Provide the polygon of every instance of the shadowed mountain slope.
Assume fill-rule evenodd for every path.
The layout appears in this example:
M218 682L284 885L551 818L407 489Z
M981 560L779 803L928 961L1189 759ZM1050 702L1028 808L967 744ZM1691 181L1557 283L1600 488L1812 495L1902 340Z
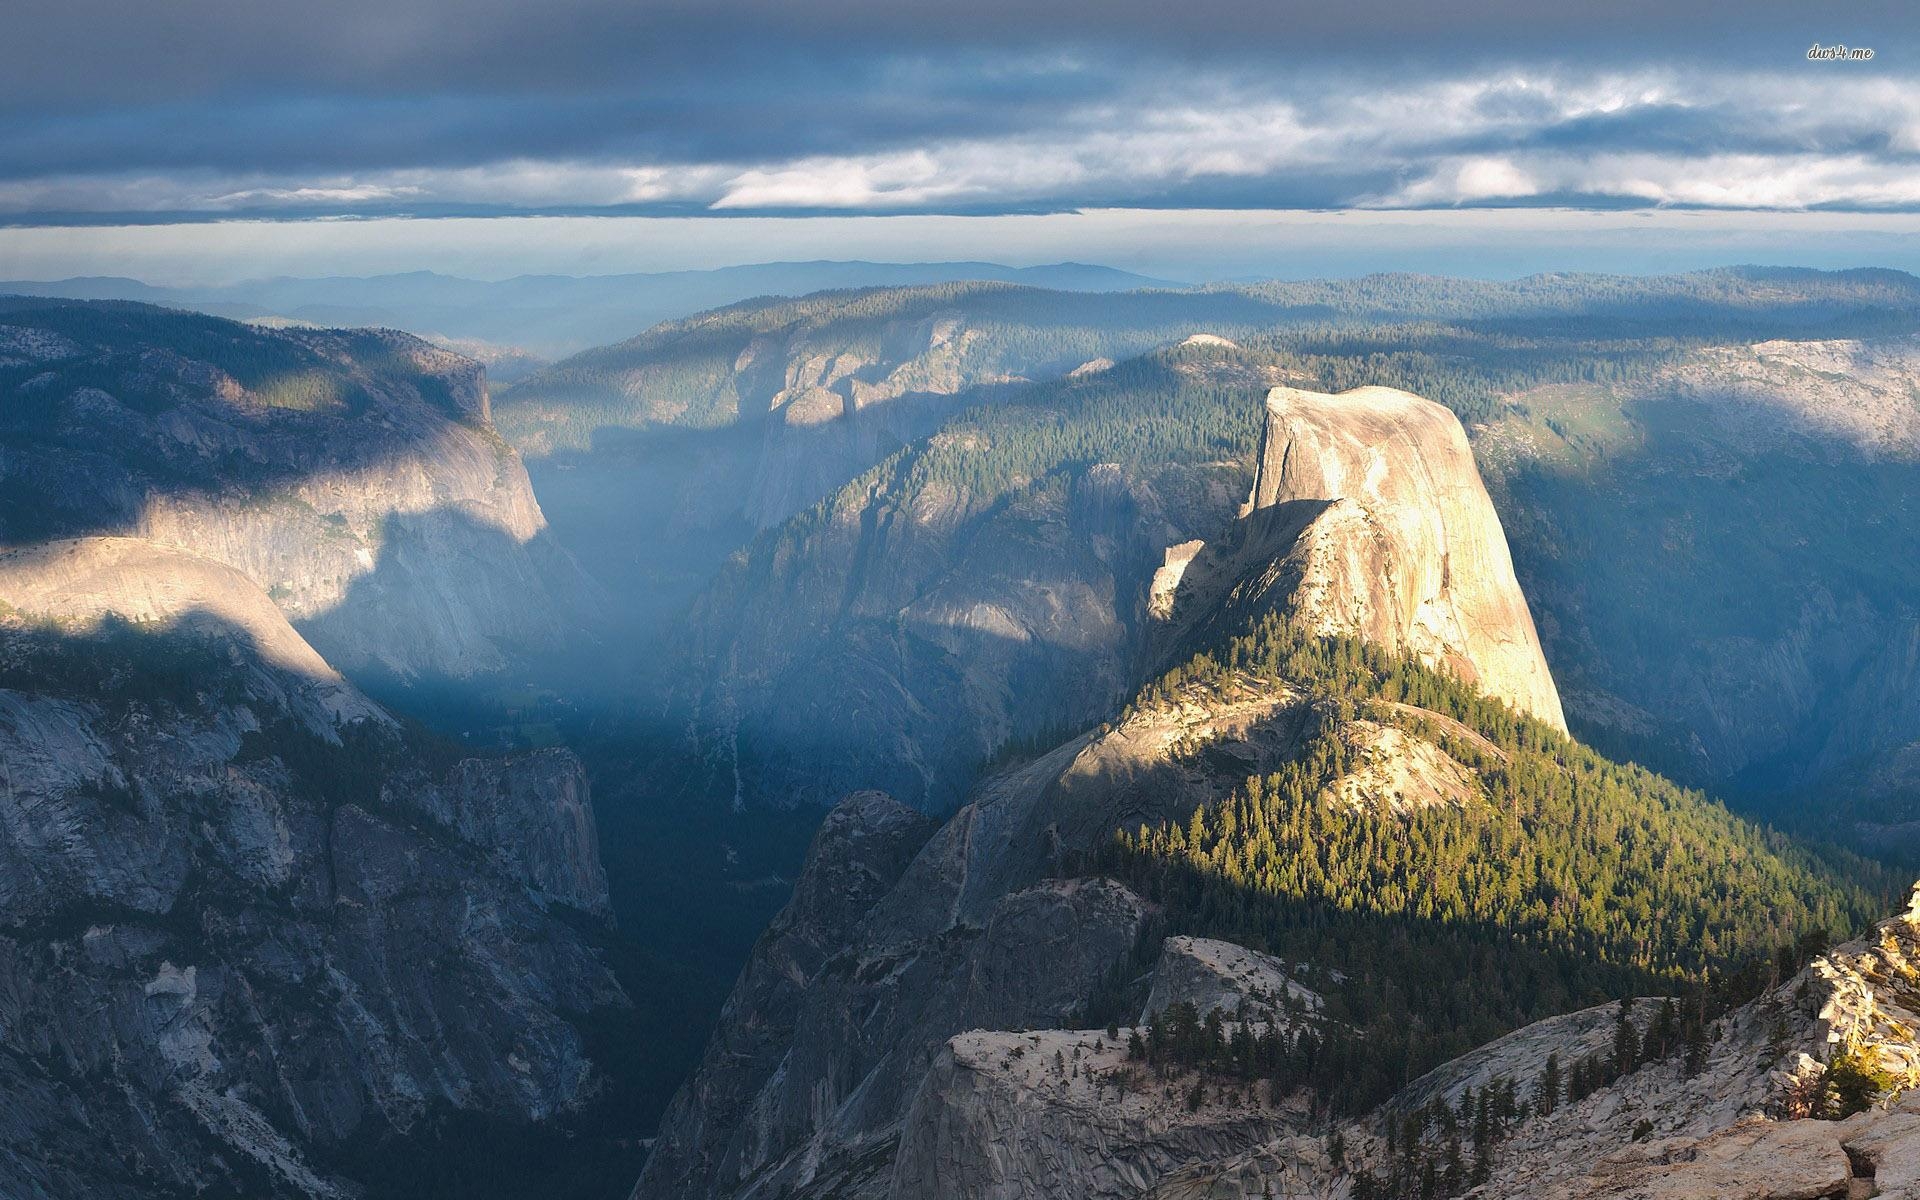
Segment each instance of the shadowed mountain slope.
M583 766L565 750L505 759L467 759L383 713L320 659L257 586L226 565L135 539L82 538L0 553L0 1009L11 1037L0 1075L0 1191L60 1198L225 1194L330 1200L424 1194L422 1180L489 1162L499 1194L515 1194L519 1160L546 1140L570 1145L581 1172L624 1170L618 1145L577 1135L609 1087L597 1028L629 1002L600 956L609 904ZM515 1150L493 1157L475 1130Z
M484 375L477 364L391 331L274 331L137 305L0 299L0 541L15 546L97 532L133 536L223 562L249 577L343 669L457 677L498 669L525 652L555 651L599 614L595 589L544 532L546 524L518 458L493 430Z

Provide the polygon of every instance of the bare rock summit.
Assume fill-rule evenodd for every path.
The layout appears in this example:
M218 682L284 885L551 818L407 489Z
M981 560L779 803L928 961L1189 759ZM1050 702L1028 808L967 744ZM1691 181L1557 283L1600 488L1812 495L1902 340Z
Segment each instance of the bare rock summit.
M1359 636L1447 671L1563 731L1563 710L1499 520L1458 419L1442 405L1395 388L1365 387L1334 395L1281 386L1270 390L1254 482L1238 527L1217 551L1194 560L1180 580L1182 595L1163 608L1177 625L1186 612L1237 625L1265 608L1283 610L1317 633Z

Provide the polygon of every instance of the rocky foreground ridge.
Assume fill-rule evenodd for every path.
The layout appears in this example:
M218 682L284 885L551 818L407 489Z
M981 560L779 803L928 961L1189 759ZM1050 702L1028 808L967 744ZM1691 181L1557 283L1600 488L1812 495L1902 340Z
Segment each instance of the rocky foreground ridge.
M1864 938L1836 947L1772 990L1723 1017L1698 1070L1677 1059L1651 1063L1583 1100L1522 1122L1497 1149L1489 1182L1469 1194L1487 1200L1541 1197L1562 1200L1638 1197L1654 1200L1717 1196L1780 1200L1790 1197L1920 1197L1920 1098L1906 1094L1920 1079L1920 888L1906 911L1881 923ZM1864 1110L1837 1120L1842 1072L1872 1080L1860 1088ZM1562 1043L1548 1030L1528 1029L1513 1037L1531 1043L1538 1062Z
M1170 1200L1350 1200L1379 1195L1397 1160L1386 1126L1440 1105L1471 1111L1476 1096L1504 1093L1522 1102L1484 1151L1485 1181L1451 1185L1442 1193L1488 1200L1858 1200L1867 1196L1920 1197L1920 1103L1904 1095L1920 1077L1920 888L1910 908L1714 1021L1698 1053L1674 1051L1578 1097L1541 1111L1543 1079L1616 1052L1621 1006L1612 1003L1536 1022L1420 1077L1367 1116L1329 1127L1300 1093L1278 1098L1233 1076L1145 1067L1132 1044L1155 1014L1186 1003L1234 1028L1312 1030L1322 1018L1297 966L1211 939L1167 937L1149 967L1147 1009L1136 1026L1079 1028L1074 1005L1029 994L1090 973L1080 952L1056 971L1068 943L1055 938L1020 959L1002 941L1008 922L1029 920L1032 906L1065 906L1096 946L1151 927L1111 883L1048 881L1003 901L984 936L953 926L939 940L964 944L934 970L927 942L901 942L898 888L857 923L862 937L889 927L897 939L885 955L843 941L837 951L780 977L782 1006L761 1010L745 980L693 1092L683 1095L635 1196L870 1197L894 1200L1037 1200L1060 1196ZM801 886L811 896L824 863L846 864L864 842L895 863L917 815L874 795L838 809ZM1654 1039L1662 1001L1643 998L1632 1011L1636 1037ZM957 880L932 901L965 905ZM774 1029L767 1017L795 1006L798 1020ZM1422 1152L1441 1160L1439 1136L1430 1127ZM925 888L914 863L901 884ZM885 1029L862 1028L873 1013L885 1013ZM1843 1115L1849 1093L1865 1110Z
M467 761L418 741L327 665L261 590L229 565L138 539L83 537L0 554L0 1030L0 1194L81 1199L186 1194L346 1198L396 1193L378 1163L457 1116L524 1130L561 1120L593 1101L602 1080L583 1039L584 1022L628 1003L591 943L609 911L583 766L567 751ZM420 1145L408 1169L432 1169Z

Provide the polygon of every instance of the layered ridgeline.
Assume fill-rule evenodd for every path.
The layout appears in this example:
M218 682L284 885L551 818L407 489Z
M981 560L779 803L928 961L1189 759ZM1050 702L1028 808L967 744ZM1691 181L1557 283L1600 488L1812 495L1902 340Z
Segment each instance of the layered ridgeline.
M1095 295L982 282L819 294L791 300L752 301L656 326L629 340L572 356L516 386L502 402L501 423L508 436L534 454L590 447L596 434L665 426L698 430L740 425L820 426L909 399L951 394L979 384L1059 377L1092 360L1128 357L1199 331L1248 332L1273 326L1286 316L1285 305L1234 292L1200 294L1156 291Z
M245 574L210 558L136 538L83 537L0 552L0 1021L9 1033L0 1066L0 1193L44 1197L281 1196L342 1200L352 1197L518 1195L617 1179L632 1169L632 1151L604 1134L613 1097L604 1037L630 1001L601 958L610 913L583 765L565 750L495 760L467 758L400 724L332 669Z
M701 1069L670 1110L637 1196L1011 1197L1140 1195L1186 1168L1277 1144L1292 1148L1245 1196L1330 1169L1340 1156L1319 1138L1331 1116L1367 1112L1429 1066L1522 1023L1622 995L1682 990L1820 929L1857 929L1881 903L1857 874L1836 871L1648 772L1607 762L1560 732L1556 693L1457 422L1436 404L1380 389L1328 396L1275 390L1249 501L1203 569L1162 590L1168 653L1189 646L1114 719L987 779L938 831L901 804L870 793L849 798L826 822L788 910L755 949Z
M383 331L270 330L139 305L0 298L0 543L16 547L67 537L112 533L184 550L232 567L262 589L332 663L344 670L410 679L491 673L528 654L553 653L598 612L596 592L567 555L554 546L518 455L493 430L486 381L478 365L403 334Z
M1894 278L1809 277L1756 283L1733 273L1650 280L1558 275L1502 284L1393 275L1356 281L1093 294L981 281L829 293L794 299L762 299L663 323L625 341L575 355L516 384L499 401L500 428L530 460L542 501L571 545L623 599L623 617L650 635L707 581L735 547L806 508L967 407L1028 383L1058 380L1200 334L1239 342L1289 329L1288 348L1338 361L1318 384L1345 388L1390 359L1405 371L1388 381L1434 396L1479 420L1490 409L1489 383L1511 369L1461 370L1460 350L1497 347L1528 367L1554 358L1548 379L1583 379L1618 368L1623 347L1612 333L1575 333L1596 319L1664 351L1683 338L1757 327L1767 336L1844 319L1884 322L1887 311L1917 303ZM1579 345L1555 353L1532 333L1488 339L1485 330L1518 322ZM1403 328L1409 322L1458 322L1458 327Z
M819 293L797 299L754 300L658 325L630 339L573 356L516 386L500 405L502 429L532 453L589 448L597 434L662 427L711 429L773 417L783 424L816 425L906 396L1005 380L1054 378L1099 358L1118 359L1201 332L1234 338L1293 327L1310 339L1373 328L1372 351L1422 350L1407 334L1425 322L1428 337L1495 329L1516 337L1509 349L1541 350L1540 335L1649 338L1660 329L1663 349L1701 340L1825 331L1902 332L1920 308L1920 286L1899 272L1725 270L1666 277L1550 275L1505 282L1394 275L1344 281L1282 282L1095 294L984 282Z
M1162 480L1162 467L1216 463L1226 498L1244 495L1259 430L1248 408L1235 401L1267 382L1327 392L1378 383L1438 399L1459 415L1484 464L1541 637L1560 675L1567 720L1598 744L1696 782L1743 791L1847 780L1840 797L1895 796L1849 814L1862 845L1885 846L1899 834L1919 732L1903 699L1920 534L1902 497L1920 482L1904 430L1912 420L1913 332L1920 293L1909 277L1879 273L1733 271L1654 279L1555 276L1505 283L1400 278L1154 294L1173 314L1227 294L1269 306L1217 323L1143 329L1171 344L1199 325L1240 346L1195 346L1102 371L1097 361L1067 367L1070 379L979 387L943 397L925 438L890 460L891 434L846 457L795 455L818 483L845 469L848 484L752 542L755 527L806 492L746 519L742 498L793 428L730 435L644 422L639 398L604 419L643 427L534 464L545 499L596 565L620 557L630 580L661 580L668 554L659 549L712 517L710 553L649 593L664 606L709 584L674 640L716 651L732 646L751 685L705 715L722 734L710 756L731 763L733 711L743 735L742 795L750 801L829 800L846 786L885 785L905 798L928 792L949 800L967 785L951 768L1076 720L1115 700L1109 662L1115 642L1136 643L1132 555L1152 557L1147 570L1177 563L1192 540L1215 543L1234 516L1220 493ZM755 759L831 751L800 692L782 693L793 649L823 641L813 668L857 691L922 703L932 746L889 755L926 768L841 769L829 753L828 783L819 786ZM808 363L860 362L862 294L742 308L714 317L788 327L792 311L814 314L777 378ZM949 670L924 637L1005 658L1044 689L1056 677L1077 685L1056 717L1000 719L991 690L1015 672L992 667L983 682ZM1083 617L1098 609L1107 629L1082 650L1021 612L1018 589L1033 544L1036 579L1050 571L1088 584L1065 593ZM1120 481L1130 496L1146 485L1168 515L1152 539L1098 521L1095 480ZM697 320L631 359L636 397L653 394L643 379L683 380L677 365L698 358ZM567 525L611 487L664 487L652 520ZM975 311L989 300L962 288L939 301L961 332L1013 337ZM1062 303L1071 318L1097 328L1107 306L1144 298L1076 297ZM955 612L975 612L1008 630L1006 638L955 631ZM1193 361L1237 374L1236 393L1194 380ZM1107 409L1156 432L1186 424L1195 438L1135 437ZM829 439L860 427L866 416L839 415L812 429ZM748 455L729 466L705 456L729 435ZM1112 564L1090 572L1071 559L1118 546ZM1079 341L1049 366L1031 366L1031 378L1089 352ZM760 586L802 588L785 606ZM1779 818L1807 804L1799 795L1771 810ZM907 396L855 412L879 418ZM939 606L942 623L929 630L918 617ZM726 563L721 550L739 545L745 564Z
M1284 307L1235 293L1208 296L1155 292L1093 295L992 283L960 283L755 301L659 325L627 341L574 356L520 383L501 399L501 429L529 459L542 497L571 544L605 583L634 599L624 616L647 633L678 612L736 548L827 496L982 397L1125 358L1203 330L1251 331L1284 319Z
M232 318L327 326L404 328L487 361L491 374L504 378L495 363L524 370L546 365L538 356L557 357L629 337L637 329L754 297L807 294L824 290L941 283L954 280L997 280L1067 291L1116 291L1155 285L1159 281L1098 265L1063 263L1017 268L982 262L904 263L814 261L752 264L717 269L587 276L545 275L480 281L421 271L375 276L280 277L209 286L154 286L126 278L96 277L49 281L0 281L0 293L87 299L129 300L202 311Z

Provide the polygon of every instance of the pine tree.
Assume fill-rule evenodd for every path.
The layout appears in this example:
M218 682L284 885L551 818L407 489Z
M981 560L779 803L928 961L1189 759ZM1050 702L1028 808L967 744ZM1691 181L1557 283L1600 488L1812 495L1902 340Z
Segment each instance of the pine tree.
M1616 1022L1613 1052L1613 1072L1616 1078L1629 1074L1636 1069L1639 1061L1639 1041L1637 1031L1632 1019L1632 997L1625 997L1620 1000Z
M1558 1106L1562 1091L1561 1070L1557 1052L1549 1054L1535 1092L1535 1109L1543 1115L1551 1114Z

